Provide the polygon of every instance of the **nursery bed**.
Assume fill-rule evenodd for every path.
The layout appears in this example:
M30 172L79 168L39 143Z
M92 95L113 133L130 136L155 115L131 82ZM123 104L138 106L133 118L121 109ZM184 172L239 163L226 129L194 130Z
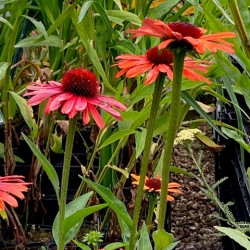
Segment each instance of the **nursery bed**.
M181 240L175 250L183 250L181 249L189 250L194 249L219 250L224 249L221 238L218 233L218 232L212 227L220 223L216 218L210 215L218 212L215 206L200 189L200 183L194 178L193 178L178 174L173 174L171 180L178 182L183 185L183 195L176 198L176 201L172 202L172 212L171 216L172 226L172 232L176 240ZM203 151L202 161L206 178L209 184L212 185L215 181L215 163L214 154L205 146L196 140L193 145L193 149L196 155L201 148ZM196 166L193 164L188 152L180 146L179 146L174 149L174 160L177 165L195 174L199 175ZM211 135L211 130L205 125L200 128L206 135Z

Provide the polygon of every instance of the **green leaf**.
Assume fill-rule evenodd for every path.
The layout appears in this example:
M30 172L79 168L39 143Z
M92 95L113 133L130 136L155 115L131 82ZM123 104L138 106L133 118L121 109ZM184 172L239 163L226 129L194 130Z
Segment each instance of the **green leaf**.
M130 12L117 10L106 10L107 14L110 20L116 22L118 24L123 25L124 20L125 21L128 21L138 26L142 25L141 24L141 21L139 17L136 15Z
M135 136L136 152L136 158L138 158L142 152L143 152L146 138L147 130L148 129L142 129L142 131L141 132L137 132Z
M122 11L122 5L120 0L113 0L121 11Z
M87 245L75 240L72 241L81 249L84 250L91 250L91 248L87 246Z
M147 227L145 223L144 222L140 232L140 237L138 241L138 248L136 249L141 250L151 250L153 249L151 244L149 236Z
M122 248L120 247L125 247L129 245L127 243L119 242L114 242L116 243L111 243L105 246L104 249L105 250L114 250Z
M91 5L94 3L94 0L86 0L88 1L84 1L84 2L79 13L78 19L78 23L80 23L82 21Z
M42 22L41 21L37 21L33 18L25 15L22 15L29 20L29 21L33 23L36 28L38 32L38 33L42 34L46 39L48 36L47 32Z
M155 245L155 249L158 250L165 250L169 245L173 243L174 239L173 235L167 232L163 229L159 229L159 230L154 231L152 235Z
M41 34L40 35L32 36L24 39L18 42L15 46L15 48L19 48L34 47L46 46L57 47L62 48L63 47L63 43L61 39L59 37L52 35L48 36L45 40Z
M108 206L108 204L104 203L106 204L101 204L92 206L77 210L74 214L65 218L62 225L63 229L63 235L65 244L66 244L72 240L75 237L79 230L83 222L84 218Z
M5 24L12 30L13 30L13 27L10 22L7 21L9 20L4 19L6 18L0 17L0 22L4 23Z
M224 227L214 226L217 230L225 234L238 243L243 247L247 249L248 250L250 249L250 244L249 237L245 234L236 229Z
M227 12L220 3L220 1L216 0L212 0L217 8L221 11L225 18L232 24L234 24L233 20L232 20L228 14L228 10ZM206 11L204 9L204 13L207 20L209 24L209 25L213 22L211 21L216 21L216 24L218 21L218 23L220 22L220 25L223 25L219 20L219 18L215 17L216 16L211 13L212 12ZM230 1L232 0L228 0Z
M25 99L14 92L10 92L10 93L14 99L17 104L24 119L29 128L30 128L32 137L34 139L38 132L38 127L35 121L34 117L33 110L29 104L28 106L26 99Z
M125 176L127 179L129 177L129 173L126 171L128 170L122 169L114 165L105 165L108 167L115 170L115 171L119 172Z
M122 202L113 194L111 190L98 184L93 182L88 179L84 178L85 177L79 176L92 188L107 202L110 207L116 214L119 217L126 223L129 229L131 229L132 223L132 221L123 202Z
M114 133L106 140L102 143L98 149L99 150L114 142L131 134L137 133L135 132L137 131L130 129L126 129L124 130L118 131Z
M250 152L250 145L246 143L243 139L241 135L239 135L236 131L228 129L224 127L222 127L222 132L224 133L230 138L234 140L239 143L241 147L243 147L249 154Z
M166 248L163 250L171 250L175 249L175 247L182 241L176 241L172 243Z
M39 162L42 166L48 177L55 191L58 203L59 203L59 179L57 174L54 168L51 164L46 158L40 151L37 147L26 135L22 133L22 135L24 139L32 151L34 155L35 155Z
M84 46L86 50L86 52L93 63L98 72L102 78L103 81L106 87L110 89L110 90L114 92L115 90L111 85L103 69L102 64L101 64L98 56L95 50L92 46L90 42L90 40L87 34L82 28L82 27L81 23L78 23L77 18L77 16L72 14L72 21L79 36L81 41Z
M164 16L174 8L180 1L181 0L172 0L170 1L164 1L164 2L160 4L156 7L150 12L150 16L151 16L155 19L160 19L164 14Z
M74 10L75 12L76 4L77 3L74 3L70 5L65 8L63 12L59 15L57 19L53 21L51 26L49 27L48 31L47 31L50 36L56 29L62 25L63 25L63 24L72 13Z
M201 108L196 102L193 98L193 97L188 94L188 92L182 91L181 95L182 99L186 102L192 107L193 107L195 111L201 115L214 130L223 137L225 138L225 136L220 130L213 122L209 115L204 112Z
M1 83L1 82L4 78L7 70L10 64L6 62L0 62L0 89L2 84Z
M77 198L66 205L65 210L65 219L71 216L76 212L85 208L90 198L93 194L93 192L89 192ZM71 229L70 232L68 229L68 232L64 231L64 238L65 242L69 240L69 241L73 238L75 234L79 229L83 221L83 219L80 219L79 217L79 219ZM53 224L52 231L55 242L58 244L59 238L58 231L59 233L59 211L55 218Z

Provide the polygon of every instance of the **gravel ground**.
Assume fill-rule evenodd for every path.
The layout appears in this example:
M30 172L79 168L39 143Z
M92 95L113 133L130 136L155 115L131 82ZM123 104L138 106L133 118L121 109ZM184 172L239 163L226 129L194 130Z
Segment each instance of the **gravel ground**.
M187 250L195 249L212 250L222 250L223 248L221 240L213 226L219 225L219 221L212 216L211 215L218 212L215 206L200 189L200 184L196 179L179 174L173 174L171 177L171 181L176 181L182 185L183 189L183 195L176 198L176 201L172 202L171 207L172 211L171 216L172 223L171 228L176 240L182 240L175 249L180 250L184 249ZM214 154L198 141L195 141L193 145L193 149L196 155L202 148L203 154L202 163L207 181L211 186L215 181L215 167ZM174 150L174 160L176 165L193 173L199 175L198 171L191 159L188 152L181 146L177 146ZM200 129L207 135L211 134L207 127L203 125Z

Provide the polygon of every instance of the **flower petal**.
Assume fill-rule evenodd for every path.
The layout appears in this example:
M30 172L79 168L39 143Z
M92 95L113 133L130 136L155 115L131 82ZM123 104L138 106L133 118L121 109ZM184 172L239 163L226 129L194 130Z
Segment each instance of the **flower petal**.
M104 128L105 126L105 125L102 118L99 113L96 109L94 105L89 104L88 106L89 110L97 125L100 129Z

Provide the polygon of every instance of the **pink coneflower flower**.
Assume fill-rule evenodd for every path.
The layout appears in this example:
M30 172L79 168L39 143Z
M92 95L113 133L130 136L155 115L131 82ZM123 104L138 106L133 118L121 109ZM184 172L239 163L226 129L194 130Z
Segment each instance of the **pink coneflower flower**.
M138 30L133 29L126 32L132 33L134 37L147 35L161 38L164 40L159 45L159 49L163 49L167 47L172 49L180 47L189 50L193 50L199 53L203 53L208 50L214 53L219 50L227 52L231 54L234 53L233 46L232 44L223 40L223 39L227 38L231 38L237 35L233 32L221 32L213 34L209 34L205 35L206 30L200 27L198 27L192 24L178 21L167 24L159 20L154 20L147 17L143 22L142 26Z
M146 177L144 185L144 190L150 193L157 194L155 195L160 195L161 189L161 179L158 177L152 178ZM182 191L178 188L180 188L180 184L174 182L170 182L168 185L168 192L182 194ZM136 180L131 183L138 186L140 181L140 176L133 174L130 175ZM167 200L169 201L173 201L174 199L174 197L170 195L167 195Z
M155 81L160 73L166 74L171 81L173 78L173 59L174 55L166 49L160 50L156 47L149 49L145 55L138 55L126 54L115 57L118 60L116 64L121 70L116 75L117 78L124 74L129 78L138 76L147 73L145 84L150 84ZM191 80L196 81L204 81L210 84L209 78L208 79L197 72L207 73L207 65L205 65L205 62L199 64L197 60L195 61L186 58L184 65L183 73L185 77Z
M122 120L120 113L116 110L114 108L124 111L127 110L125 106L111 97L102 95L99 94L99 85L96 76L91 71L81 68L75 68L68 71L63 77L61 82L49 81L47 85L40 82L33 82L26 88L30 91L24 94L24 96L32 96L27 102L32 106L37 105L47 99L48 99L45 109L45 113L47 114L60 108L62 114L66 114L69 118L73 118L79 112L83 111L83 123L88 124L90 120L89 112L90 113L100 128L104 128L104 123L102 118L96 108L96 106L105 110L118 120Z
M14 175L10 175L12 176L8 176L0 177L0 212L5 210L5 203L6 203L13 207L18 207L18 203L16 199L16 197L21 199L25 198L23 194L23 192L27 192L28 190L28 186L32 183L28 183L22 180L25 176Z

